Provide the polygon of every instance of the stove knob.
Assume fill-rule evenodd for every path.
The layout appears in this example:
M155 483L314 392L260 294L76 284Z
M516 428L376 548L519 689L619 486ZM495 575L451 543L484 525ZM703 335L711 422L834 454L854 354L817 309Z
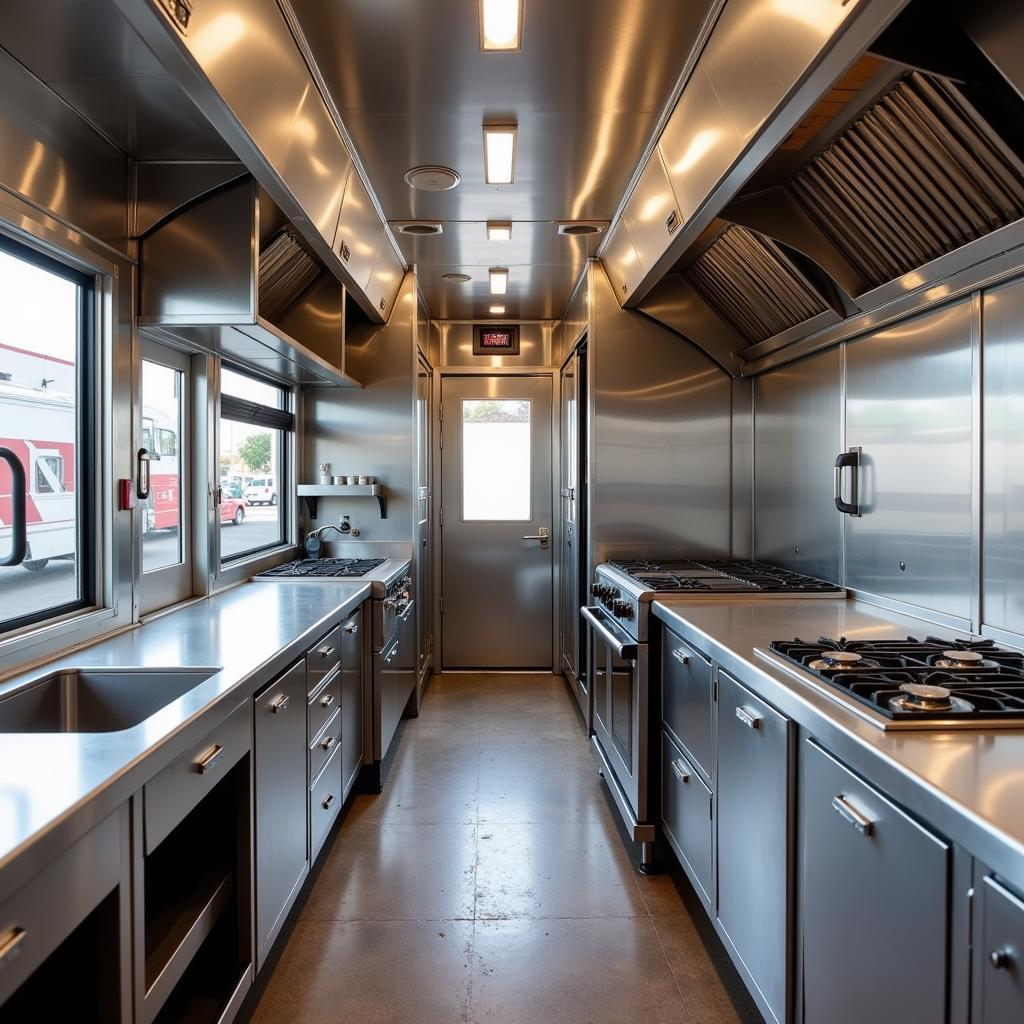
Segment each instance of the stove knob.
M601 584L595 582L591 586L591 592L594 596L599 597L601 596L604 588Z
M633 614L632 607L628 601L615 599L612 603L612 610L615 615L622 618L631 619Z

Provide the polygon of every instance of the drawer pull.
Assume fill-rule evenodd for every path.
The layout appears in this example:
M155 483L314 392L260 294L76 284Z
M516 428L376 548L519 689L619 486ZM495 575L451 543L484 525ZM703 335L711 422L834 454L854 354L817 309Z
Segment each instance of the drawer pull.
M873 832L873 822L858 810L841 795L837 795L832 801L832 806L842 818L854 827L861 835L870 836Z
M0 940L0 968L2 968L19 953L27 934L26 930L17 926L10 929Z
M317 651L321 658L327 659L332 657L335 654L336 648L327 646L319 649Z
M997 970L1009 969L1013 965L1014 959L1011 950L1004 948L991 951L989 955L989 960L992 967Z
M673 658L683 665L689 665L689 657L680 649L674 649L670 652Z
M334 694L327 694L321 698L320 703L322 707L326 708L331 706L334 702L336 698Z
M355 635L358 631L359 627L358 623L352 623L345 626L345 632L351 635Z
M336 797L332 794L328 794L322 801L322 808L327 811L332 805Z
M671 766L676 776L684 783L688 783L690 779L690 774L685 769L681 760L677 759L671 762Z
M735 710L736 718L746 726L751 729L755 730L759 728L762 720L762 717L744 706L738 706Z
M283 694L277 697L270 705L271 712L276 714L282 712L287 709L290 703L290 696Z
M223 756L224 748L220 745L215 745L202 757L194 763L199 774L206 774L214 768Z
M336 740L336 736L327 736L321 741L320 745L323 750L329 750L334 744Z

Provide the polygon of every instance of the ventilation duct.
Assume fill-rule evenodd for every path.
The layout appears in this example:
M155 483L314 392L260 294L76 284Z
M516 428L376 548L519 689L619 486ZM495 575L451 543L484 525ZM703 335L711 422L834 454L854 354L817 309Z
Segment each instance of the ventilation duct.
M958 89L947 81L914 72L900 81L802 170L790 186L800 205L871 285L882 284L1024 216L1024 166Z
M767 339L822 313L830 308L821 294L779 245L736 224L728 226L684 271L683 275L710 305L716 309L751 344Z
M300 244L289 228L283 228L261 249L258 267L258 298L260 315L273 322L278 322L321 275L321 265Z

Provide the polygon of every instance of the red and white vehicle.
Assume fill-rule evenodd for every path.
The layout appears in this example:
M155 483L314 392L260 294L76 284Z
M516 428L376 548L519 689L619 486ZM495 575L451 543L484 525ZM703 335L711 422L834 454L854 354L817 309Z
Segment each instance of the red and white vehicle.
M77 544L75 484L75 448L76 420L74 396L66 394L0 380L0 446L12 449L26 470L26 517L28 548L23 566L32 572L42 569L51 558L74 558ZM12 482L7 463L0 462L0 551L10 550L12 530Z
M149 406L143 409L142 430L142 445L150 454L150 496L142 502L143 535L159 530L172 529L179 527L181 481L179 455L178 416Z

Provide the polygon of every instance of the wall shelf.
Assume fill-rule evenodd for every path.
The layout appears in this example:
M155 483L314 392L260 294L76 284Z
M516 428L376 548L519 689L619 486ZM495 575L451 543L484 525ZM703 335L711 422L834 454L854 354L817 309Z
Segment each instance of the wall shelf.
M381 519L387 519L387 504L386 489L383 484L376 483L365 485L334 485L302 484L298 485L297 492L298 496L304 499L311 518L317 520L318 502L319 498L336 497L376 497L379 505Z

